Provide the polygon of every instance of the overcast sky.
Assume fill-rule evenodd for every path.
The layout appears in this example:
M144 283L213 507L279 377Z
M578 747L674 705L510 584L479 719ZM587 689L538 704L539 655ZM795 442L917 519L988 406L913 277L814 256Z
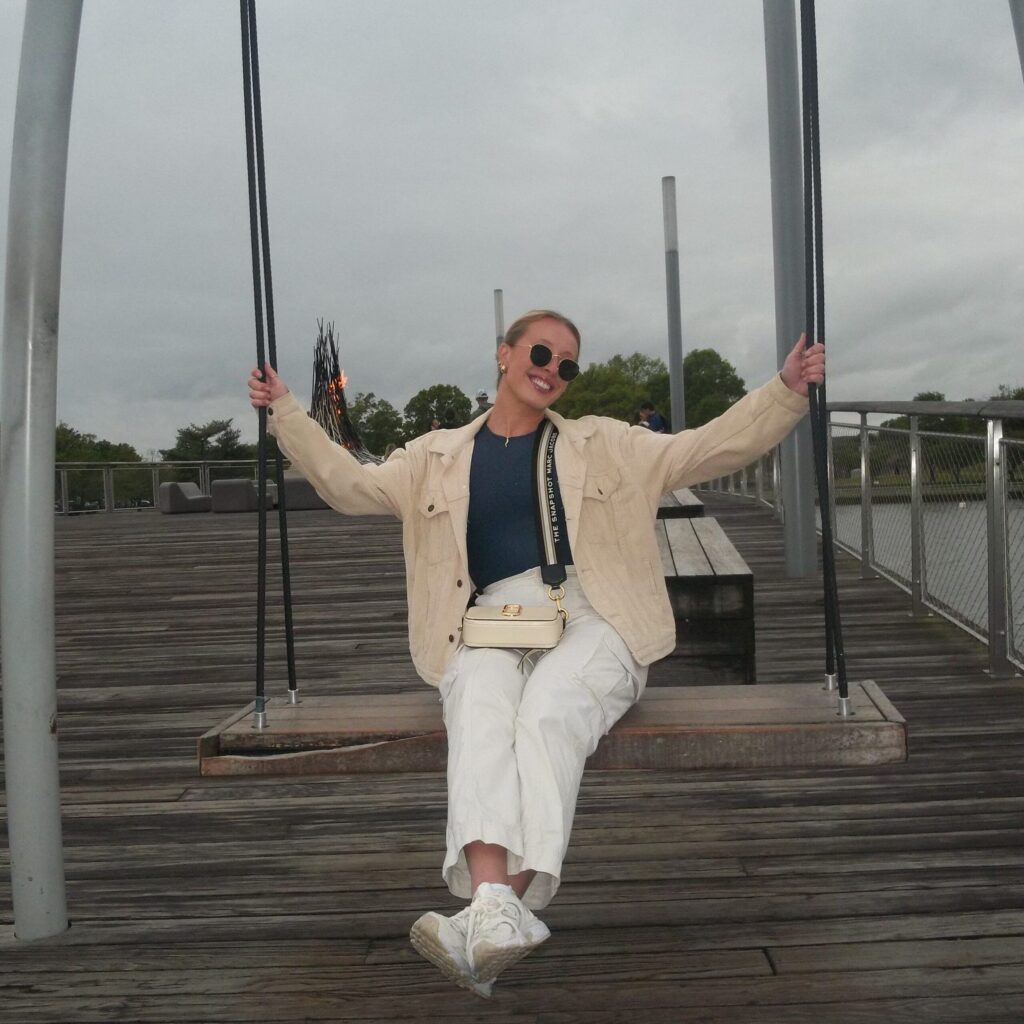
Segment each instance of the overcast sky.
M637 351L667 358L661 177L677 177L684 348L714 346L753 387L776 367L762 4L757 0L471 0L261 0L258 5L271 242L281 372L302 398L308 397L317 317L336 322L351 395L370 391L401 408L419 388L443 381L471 393L493 384L493 288L504 288L506 323L530 307L554 306L575 319L584 334L583 363ZM999 384L1024 385L1024 87L1007 0L818 0L818 25L830 399L883 400L936 389L951 399L987 397ZM231 415L249 439L256 427L243 387L255 354L237 3L86 0L79 44L68 173L60 334L59 417L79 429L147 451L172 445L177 427ZM24 2L0 0L0 233L5 245L9 164Z

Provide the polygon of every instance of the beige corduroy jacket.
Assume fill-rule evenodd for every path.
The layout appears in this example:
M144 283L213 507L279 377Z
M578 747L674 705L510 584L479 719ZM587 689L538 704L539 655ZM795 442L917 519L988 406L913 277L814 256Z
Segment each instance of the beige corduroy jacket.
M559 429L555 458L567 528L579 581L590 604L618 631L638 661L644 665L668 654L675 646L675 628L654 531L657 507L663 493L737 471L780 442L807 411L807 400L791 391L777 375L706 426L674 435L660 434L610 418L589 416L574 420L547 413ZM466 539L473 440L491 414L480 415L461 428L431 432L413 440L381 465L363 465L332 441L289 393L270 404L268 423L281 448L330 506L349 515L390 513L402 521L407 580L410 651L418 673L436 687L459 642L462 617L475 588L469 576Z

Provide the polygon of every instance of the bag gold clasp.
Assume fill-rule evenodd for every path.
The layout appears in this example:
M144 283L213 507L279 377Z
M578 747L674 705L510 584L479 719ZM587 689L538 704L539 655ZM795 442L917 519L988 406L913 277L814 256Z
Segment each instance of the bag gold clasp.
M568 611L561 606L561 599L565 597L565 591L563 586L554 587L550 586L548 592L548 596L555 604L559 614L562 616L563 624L567 623L570 617Z
M501 613L502 616L511 618L520 616L522 612L522 605L511 603L503 605Z

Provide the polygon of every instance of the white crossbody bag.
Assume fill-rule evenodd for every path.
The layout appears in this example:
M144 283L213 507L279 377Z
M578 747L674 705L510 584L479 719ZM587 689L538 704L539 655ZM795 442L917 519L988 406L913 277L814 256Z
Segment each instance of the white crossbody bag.
M560 603L565 594L566 569L558 560L556 544L562 530L554 495L554 450L558 432L551 420L547 420L539 433L534 452L534 487L537 528L543 560L541 571L552 604L541 607L506 604L502 606L468 608L463 620L462 641L468 647L512 648L526 651L552 649L558 644L569 616Z

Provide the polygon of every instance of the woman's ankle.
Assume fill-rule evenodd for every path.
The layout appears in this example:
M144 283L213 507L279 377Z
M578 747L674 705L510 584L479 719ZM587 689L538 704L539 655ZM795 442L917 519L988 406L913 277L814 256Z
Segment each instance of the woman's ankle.
M471 882L471 890L474 894L480 883L490 883L507 885L511 882L507 874L508 852L504 847L496 844L488 844L481 841L474 841L463 847L469 869Z
M536 871L532 870L524 870L513 876L509 876L509 882L515 894L521 899L529 887L536 875Z

